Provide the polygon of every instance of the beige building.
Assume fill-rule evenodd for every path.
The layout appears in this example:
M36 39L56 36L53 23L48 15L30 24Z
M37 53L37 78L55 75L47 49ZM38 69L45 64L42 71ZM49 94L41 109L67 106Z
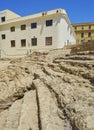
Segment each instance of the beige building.
M84 23L72 24L72 25L74 28L76 36L76 42L77 44L91 41L92 40L94 40L94 22L87 22L89 23Z
M75 44L75 34L68 17L66 11L63 9L55 9L57 10L53 10L36 14L23 17L20 16L8 10L1 11L0 14L0 36L1 34L0 43L0 57L4 57L23 56L31 53L34 51L42 51L60 48L63 48L65 44L66 45L71 44Z

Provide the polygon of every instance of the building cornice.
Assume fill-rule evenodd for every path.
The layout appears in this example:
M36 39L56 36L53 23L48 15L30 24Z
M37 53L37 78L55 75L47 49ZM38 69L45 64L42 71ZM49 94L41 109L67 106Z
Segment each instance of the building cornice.
M94 22L87 22L83 23L75 23L71 25L73 26L77 26L90 25L94 25Z
M3 25L17 22L25 21L31 19L35 19L41 17L49 16L55 14L60 14L67 15L66 11L63 9L54 9L56 10L47 11L39 13L26 16L22 17L20 17L13 19L8 20L2 23L0 23L0 25ZM1 12L5 12L10 10L3 10L5 11L1 11ZM14 12L13 11L13 13L14 13Z
M72 31L73 29L73 28L67 15L66 11L64 9L58 8L58 9L47 11L46 11L39 13L26 16L22 17L20 17L8 20L2 23L0 23L0 27L1 26L14 23L25 21L32 20L34 19L48 17L53 15L54 16L58 15L56 16L63 16L65 19L67 23L71 29ZM2 12L6 12L10 10L3 10L5 11L0 11Z

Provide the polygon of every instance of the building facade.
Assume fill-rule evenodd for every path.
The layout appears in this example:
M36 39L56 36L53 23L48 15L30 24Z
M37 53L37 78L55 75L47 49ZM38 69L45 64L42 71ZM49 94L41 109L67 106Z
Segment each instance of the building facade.
M66 45L71 44L75 44L75 34L72 26L67 15L66 11L63 9L55 9L57 10L53 10L36 14L23 17L20 16L8 10L1 11L0 14L0 36L1 34L0 43L0 57L4 57L23 56L32 53L32 51L42 51L54 49L63 48L65 44Z
M94 22L87 22L89 23L84 23L72 24L72 25L74 28L76 36L76 43L78 44L86 42L90 42L90 41L94 40Z

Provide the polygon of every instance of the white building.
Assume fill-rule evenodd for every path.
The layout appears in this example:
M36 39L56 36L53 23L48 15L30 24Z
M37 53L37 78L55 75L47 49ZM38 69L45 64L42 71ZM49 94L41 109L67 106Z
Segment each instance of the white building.
M65 46L63 45L72 44L76 43L74 31L68 18L66 11L63 9L57 9L55 10L49 11L36 14L23 17L20 16L8 10L1 11L0 14L0 37L1 35L0 42L0 57L4 57L23 56L32 52L33 51L42 51L54 49L62 48Z

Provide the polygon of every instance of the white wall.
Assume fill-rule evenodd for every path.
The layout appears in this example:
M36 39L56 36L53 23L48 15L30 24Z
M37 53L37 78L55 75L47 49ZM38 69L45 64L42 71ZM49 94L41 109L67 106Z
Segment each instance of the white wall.
M18 18L21 17L17 14L9 10L3 10L5 11L0 11L0 24L2 22L1 19L3 17L5 17L5 21L12 19Z
M58 19L60 19L60 23L58 29L58 36L59 40L58 43L58 48L61 48L65 46L66 45L71 44L75 44L76 40L75 39L75 35L72 29L72 27L70 27L71 25L69 27L69 25L66 20L63 16L59 16L61 17Z
M3 51L3 56L6 55L4 56L16 55L20 56L22 54L27 54L27 51L32 50L43 50L47 49L45 50L53 49L57 48L58 38L58 28L57 19L58 18L54 17L49 16L51 17L46 17L38 19L27 21L22 22L14 23L7 25L5 25L0 28L0 32L1 34L5 34L6 35L6 39L2 40L1 38L1 41L2 47L1 47ZM46 45L45 44L45 37L53 37L53 44L48 46ZM32 38L35 37L37 38L37 42L38 42L37 46L31 46L31 38ZM46 27L46 20L50 20L48 19L53 19L53 26ZM15 40L16 42L16 46L15 48L11 48L10 43L11 40ZM21 39L26 39L26 47L21 47ZM31 23L34 23L32 22L37 22L37 28L33 29L31 29ZM26 30L22 30L20 29L20 25L24 25L22 24L26 24ZM15 26L15 32L10 32L10 28L11 26Z
M1 19L3 17L5 17L6 20L7 15L8 14L4 12L0 12L0 24L2 22Z
M21 16L9 10L7 10L7 20L9 20L21 17Z
M37 18L31 19L22 20L17 22L13 21L15 22L8 23L1 26L0 27L0 34L5 34L7 38L2 40L0 37L0 41L2 53L2 57L19 56L26 55L27 53L28 52L36 50L39 51L50 50L52 49L63 48L66 43L67 45L68 39L71 44L75 42L75 38L74 37L73 32L65 19L62 15L58 14L49 15L43 16ZM45 37L53 37L53 41L52 45L47 46L46 44L45 46ZM37 38L37 46L31 46L31 38L32 38L35 37ZM46 20L51 20L49 19L53 19L53 26L50 26L46 27ZM26 47L21 47L21 39L26 39ZM33 22L37 22L37 28L33 29L31 29L31 23L35 23ZM12 47L11 49L11 45L10 41L12 40L15 40L16 42L16 47ZM20 26L24 24L26 24L26 30L22 30L21 31ZM11 32L9 28L13 26L15 26L15 32Z

